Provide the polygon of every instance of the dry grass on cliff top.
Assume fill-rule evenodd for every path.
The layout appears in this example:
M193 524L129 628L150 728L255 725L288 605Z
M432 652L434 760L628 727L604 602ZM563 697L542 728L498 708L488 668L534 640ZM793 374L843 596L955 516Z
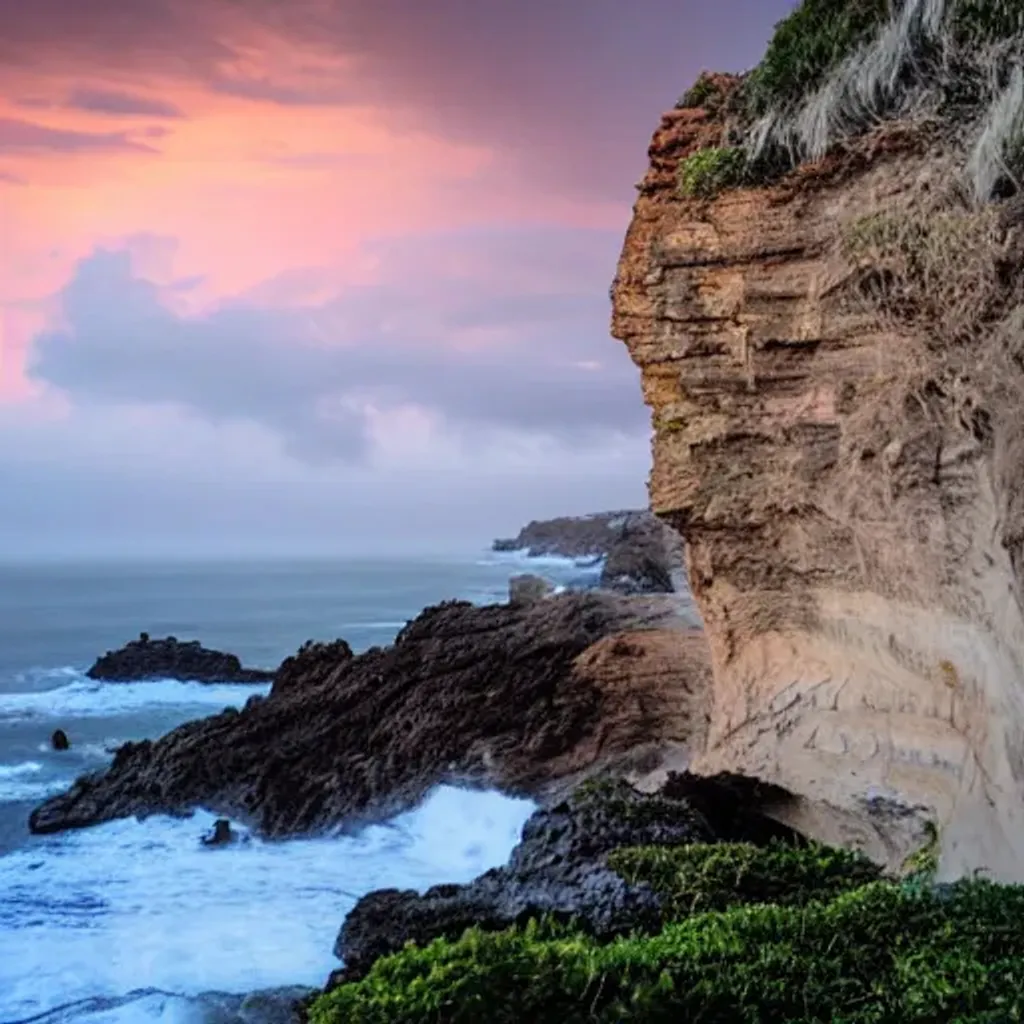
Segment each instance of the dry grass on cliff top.
M975 198L985 201L1000 191L1020 189L1024 175L1024 5L1018 0L806 0L778 26L764 57L742 85L745 122L741 140L751 164L792 165L821 158L830 148L889 119L935 119L948 125L968 152L967 169Z

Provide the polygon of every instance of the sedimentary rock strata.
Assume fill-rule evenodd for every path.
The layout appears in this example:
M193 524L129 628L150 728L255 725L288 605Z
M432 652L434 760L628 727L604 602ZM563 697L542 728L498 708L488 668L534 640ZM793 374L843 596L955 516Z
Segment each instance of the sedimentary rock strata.
M859 846L878 859L896 865L920 840L925 821L939 826L944 875L982 868L1003 879L1024 878L1024 619L1021 615L1024 459L1021 455L1019 324L1021 218L1010 203L979 211L953 189L962 155L928 126L889 124L770 184L729 189L709 198L681 198L677 183L681 159L725 140L723 122L706 109L670 110L657 129L615 279L613 329L642 371L643 394L653 413L652 509L687 538L689 581L705 625L714 674L707 743L693 767L700 772L731 771L772 782L805 797L793 823L814 836ZM930 259L925 288L911 287Z

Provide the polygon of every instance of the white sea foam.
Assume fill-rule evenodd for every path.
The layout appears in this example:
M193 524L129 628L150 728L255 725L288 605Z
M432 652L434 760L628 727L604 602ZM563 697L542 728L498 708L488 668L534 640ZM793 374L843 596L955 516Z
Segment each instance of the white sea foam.
M238 992L295 984L319 985L337 964L331 949L341 920L360 894L377 887L424 888L442 881L464 882L505 861L534 805L494 794L441 787L419 809L353 837L268 843L257 840L216 851L202 848L198 840L214 819L204 812L185 820L120 821L92 829L37 839L0 860L0 1024L55 1012L51 1020L74 1020L91 1024L188 1024L195 1009L185 998L209 991ZM140 990L149 990L126 1002L122 998Z
M0 720L39 717L103 717L175 707L217 710L229 706L241 707L251 695L269 693L269 684L249 685L222 683L209 684L168 680L156 680L133 683L117 683L92 680L73 670L62 670L53 677L63 680L63 685L31 692L0 693Z
M28 761L20 764L10 765L0 764L0 803L41 800L63 788L67 782L59 779L43 777L44 767L40 762Z

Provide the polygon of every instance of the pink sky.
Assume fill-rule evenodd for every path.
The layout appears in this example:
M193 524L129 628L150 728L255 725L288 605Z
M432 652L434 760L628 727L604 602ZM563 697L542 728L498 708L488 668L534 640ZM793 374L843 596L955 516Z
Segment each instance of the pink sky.
M431 6L412 0L132 0L39 0L0 9L0 471L50 497L85 465L132 494L151 484L144 466L158 458L181 468L182 492L210 479L241 490L292 474L340 496L355 480L387 501L416 464L462 481L456 501L466 504L471 476L489 480L479 511L482 534L506 532L514 522L483 522L504 508L508 517L643 500L647 428L633 369L607 333L607 290L651 132L660 114L704 67L742 68L755 61L786 0L634 0L524 0L442 0ZM0 550L59 549L78 527L106 537L103 517L36 528L40 518L27 498L0 528ZM520 495L525 481L562 480L514 503L499 497L500 481ZM152 536L174 537L171 513Z

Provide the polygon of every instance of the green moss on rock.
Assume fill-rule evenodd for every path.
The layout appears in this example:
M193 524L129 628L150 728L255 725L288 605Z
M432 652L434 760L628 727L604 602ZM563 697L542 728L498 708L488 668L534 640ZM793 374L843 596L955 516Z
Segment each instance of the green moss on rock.
M745 153L738 147L713 147L698 150L680 162L678 177L679 192L683 197L712 198L725 189L738 186L744 182L747 164Z
M747 843L630 848L617 851L609 857L609 865L628 882L648 884L663 900L663 906L669 919L679 919L699 912L724 910L737 905L764 903L784 906L805 904L813 900L825 900L882 878L878 867L856 852L812 844L801 848L775 841L764 848Z
M311 1024L475 1024L483 1019L493 1024L570 1024L701 1020L702 1024L826 1022L852 1024L1017 1021L1024 1019L1024 889L981 882L961 883L939 892L910 892L892 883L876 882L826 901L800 906L750 906L697 915L651 936L636 936L601 945L582 935L530 926L498 933L469 932L457 942L439 941L380 960L363 981L342 986L316 1002L311 1011Z

